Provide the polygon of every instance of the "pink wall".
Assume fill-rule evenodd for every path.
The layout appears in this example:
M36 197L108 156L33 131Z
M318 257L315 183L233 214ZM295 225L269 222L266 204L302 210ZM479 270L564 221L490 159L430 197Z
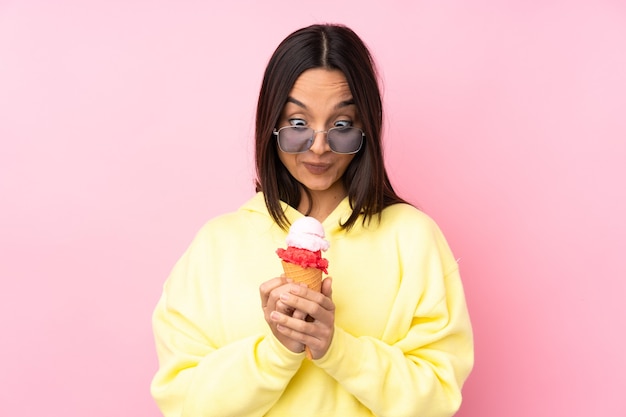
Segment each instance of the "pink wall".
M147 389L156 364L149 318L169 270L204 220L237 207L252 193L251 141L255 101L263 66L277 43L293 29L318 21L340 21L349 24L370 44L382 68L387 109L387 153L391 174L399 189L438 221L459 257L476 334L476 367L465 388L462 417L591 416L626 415L623 397L626 269L622 253L626 248L626 7L622 1L474 1L386 1L384 6L368 6L362 0L302 2L276 1L221 2L81 1L0 1L0 261L1 407L3 416L158 416Z

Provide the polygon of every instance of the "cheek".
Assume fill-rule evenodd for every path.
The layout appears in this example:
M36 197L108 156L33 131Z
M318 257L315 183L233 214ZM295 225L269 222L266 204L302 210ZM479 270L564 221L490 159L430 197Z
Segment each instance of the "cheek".
M282 163L293 176L293 171L296 165L296 155L291 154L287 154L283 152L279 151L278 154L279 154L279 158Z
M339 172L340 176L344 176L343 175L352 161L354 159L355 155L342 155L340 160L337 161L337 165Z

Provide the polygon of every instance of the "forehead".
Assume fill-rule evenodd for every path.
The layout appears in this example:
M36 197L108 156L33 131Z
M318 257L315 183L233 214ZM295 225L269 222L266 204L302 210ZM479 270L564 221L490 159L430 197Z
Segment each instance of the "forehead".
M352 98L352 94L344 74L338 70L331 70L319 68L307 70L301 74L294 84L289 96L305 104L319 104L321 103L332 104Z

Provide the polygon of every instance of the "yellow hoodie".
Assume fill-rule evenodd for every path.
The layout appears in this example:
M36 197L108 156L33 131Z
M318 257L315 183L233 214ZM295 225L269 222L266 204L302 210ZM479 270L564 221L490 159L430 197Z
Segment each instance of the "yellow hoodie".
M281 263L274 250L285 245L286 233L272 222L260 192L237 211L211 220L199 232L166 281L162 296L154 312L153 324L160 367L152 382L151 392L165 417L340 416L360 416L429 417L453 415L461 404L461 388L473 365L473 344L471 327L457 264L439 228L427 215L408 205L398 204L384 209L380 223L376 219L364 227L359 220L348 233L338 226L351 213L347 197L323 223L331 247L324 255L329 261L329 273L333 278L333 300L336 306L334 337L326 356L312 361L283 347L273 335L264 319L259 293L260 284L282 273ZM291 223L303 215L285 204L286 213Z

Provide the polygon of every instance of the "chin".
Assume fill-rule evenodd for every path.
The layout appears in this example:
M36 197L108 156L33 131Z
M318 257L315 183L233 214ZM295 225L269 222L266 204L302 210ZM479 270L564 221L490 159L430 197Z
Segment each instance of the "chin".
M319 185L303 183L304 187L311 191L315 192L319 192L328 190L332 187L329 185Z
M326 191L334 188L338 181L327 180L329 181L301 181L302 185L311 191L318 192Z

